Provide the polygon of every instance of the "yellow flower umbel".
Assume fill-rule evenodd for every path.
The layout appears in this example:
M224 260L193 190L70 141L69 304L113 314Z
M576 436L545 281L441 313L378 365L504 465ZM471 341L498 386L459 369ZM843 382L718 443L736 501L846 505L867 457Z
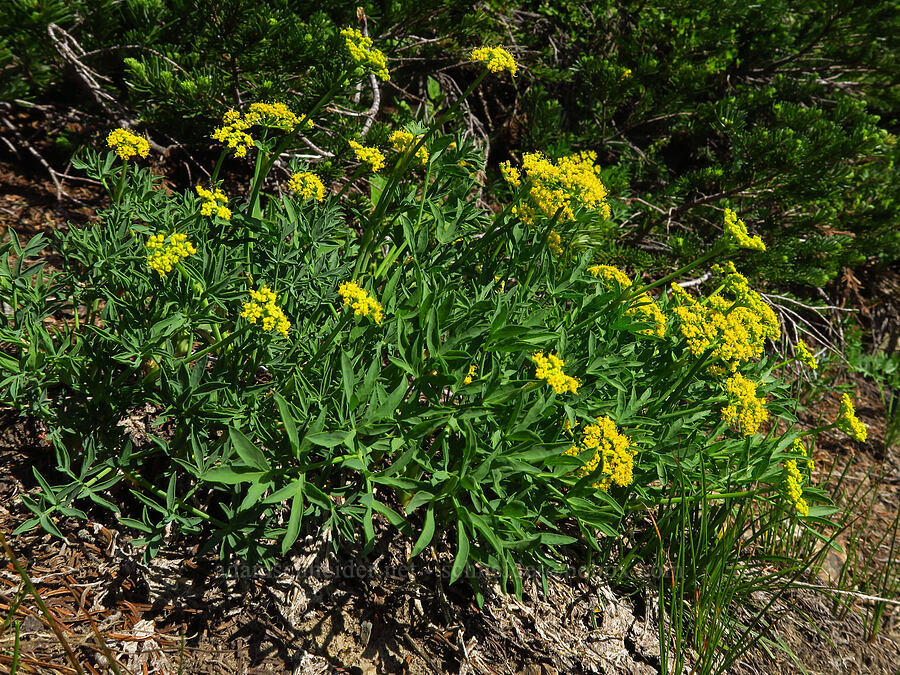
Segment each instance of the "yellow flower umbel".
M395 151L402 153L406 152L408 148L413 147L419 140L421 136L415 136L411 133L405 130L397 130L390 135L389 139ZM427 149L424 144L416 150L415 156L424 167L428 162L429 154Z
M338 292L342 296L344 305L350 305L354 311L354 315L371 316L375 322L381 324L383 317L383 306L371 296L355 282L345 282L340 285Z
M289 189L295 193L302 199L308 199L312 198L321 203L325 197L325 188L323 184L316 174L309 172L293 173L288 185Z
M854 439L861 442L865 442L867 438L867 430L857 417L855 411L853 403L848 394L843 394L841 400L839 411L835 425Z
M215 129L212 135L213 139L225 144L234 151L236 157L245 157L248 150L254 146L254 141L248 130L253 126L259 126L278 129L289 133L298 128L308 129L313 126L313 121L304 115L298 116L289 109L285 104L276 102L270 103L258 102L250 105L248 111L243 114L235 110L228 110L223 117L223 126Z
M253 147L254 143L253 139L247 132L251 124L244 119L240 112L233 110L228 110L223 117L223 126L215 129L211 136L215 140L225 144L234 151L235 157L244 157L249 149Z
M184 234L173 233L169 236L162 234L151 235L145 246L148 250L148 264L150 268L156 271L163 277L173 269L180 260L196 253L196 249Z
M626 313L641 321L651 324L651 327L638 331L644 335L654 335L661 338L665 337L666 325L666 318L653 298L648 293L644 292L632 299ZM586 268L593 276L603 279L607 284L611 282L617 284L621 290L632 286L632 282L626 274L617 268L609 265L597 265Z
M504 71L508 71L513 77L517 72L517 65L515 60L509 52L501 47L481 47L473 49L471 56L471 60L479 62L485 62L488 70L495 73Z
M477 369L477 365L473 364L469 368L468 373L463 380L463 384L466 385L473 383Z
M507 163L501 164L500 169L505 180L514 188L520 185L523 173L531 181L530 196L532 204L515 205L513 212L526 224L533 226L539 217L551 218L559 212L558 222L564 223L574 221L575 209L579 208L597 214L605 220L610 217L610 207L606 200L607 191L600 179L600 168L595 166L596 152L582 152L561 158L555 162L546 158L540 153L527 153L523 156L522 171L517 170Z
M791 451L802 456L807 458L806 463L808 471L811 473L815 468L813 459L809 455L805 447L799 438L795 438L791 446Z
M355 62L373 71L382 81L390 80L390 74L387 68L387 59L382 51L372 48L373 42L371 38L364 36L360 30L355 28L347 28L340 31L345 40L346 46Z
M136 155L146 158L149 152L149 143L146 139L131 132L123 128L118 128L109 133L107 137L107 141L108 147L112 148L120 158L127 161Z
M284 312L277 304L277 295L269 287L264 285L259 291L250 290L251 302L244 302L241 317L245 318L251 323L255 324L259 322L263 330L277 332L287 338L291 325Z
M766 251L766 246L759 236L750 236L743 221L738 218L736 213L730 209L725 209L724 230L724 240L730 249L744 248L761 251Z
M376 148L364 146L357 142L351 140L349 144L357 160L363 163L369 164L372 171L377 172L385 167L385 158L382 152Z
M252 126L256 125L271 128L276 128L290 133L299 126L306 129L311 128L314 123L304 115L298 116L289 109L285 104L278 102L266 103L264 101L250 104L248 112L244 114L243 120Z
M673 310L679 321L679 329L686 339L688 350L697 357L711 349L712 372L735 372L739 365L762 355L766 339L777 340L781 335L779 322L773 310L756 292L749 288L746 278L735 272L733 264L729 263L723 267L718 265L718 271L727 273L721 294L710 296L703 305L677 284L672 284L673 297L680 305ZM725 298L725 293L732 295L733 299Z
M581 478L592 473L599 467L601 468L601 479L592 485L605 491L613 484L623 487L633 483L633 474L634 458L637 453L628 438L617 431L614 423L608 416L596 417L596 423L585 427L581 445L574 445L562 454L579 457L586 451L595 451L576 473L576 477Z
M202 216L210 216L214 215L224 220L230 220L232 213L226 206L228 199L224 193L218 188L212 190L208 190L198 185L196 188L197 194L204 200L200 210Z
M802 339L796 343L796 358L812 370L817 370L817 361Z
M744 436L750 436L757 432L760 426L768 417L768 411L764 408L765 398L756 397L756 384L737 372L724 383L729 403L721 411L722 419L728 423L739 428Z
M557 394L568 393L576 394L580 383L577 379L567 375L563 371L564 361L554 354L549 353L545 356L543 352L536 352L530 359L536 364L536 370L535 377L546 381L554 390Z
M561 235L554 230L551 230L547 238L547 245L550 251L557 257L563 256L564 251L562 244Z
M787 498L793 503L798 513L804 516L809 516L809 507L802 495L802 487L803 477L797 466L796 460L785 460L784 467L784 487Z

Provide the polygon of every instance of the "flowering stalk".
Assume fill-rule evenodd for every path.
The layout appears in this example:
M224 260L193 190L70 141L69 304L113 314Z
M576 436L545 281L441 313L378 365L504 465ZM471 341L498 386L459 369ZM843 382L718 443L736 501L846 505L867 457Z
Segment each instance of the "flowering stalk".
M271 154L271 157L261 162L258 156L257 164L249 201L251 215L258 219L262 214L259 204L259 196L263 181L280 155L293 141L302 129L303 125L298 124L292 131L279 140ZM335 83L319 100L309 112L304 115L305 119L312 120L313 116L343 87L349 75L345 72L336 79Z
M115 198L114 200L117 207L118 205L119 207L125 186L128 164L127 160L122 162L123 165L121 174L120 174L115 193Z
M687 272L700 266L720 255L727 247L725 244L720 243L710 251L688 264L666 276L656 281L646 285L633 287L630 293L626 293L619 297L615 302L627 302L644 293L664 285L682 276Z
M486 77L489 71L485 69L469 86L447 109L437 120L432 123L415 144L411 142L394 167L386 182L375 210L368 220L360 247L353 277L360 277L371 251L375 250L379 243L377 235L381 235L380 228L381 222L388 208L392 203L395 192L394 188L415 154L448 119L455 113L462 103Z

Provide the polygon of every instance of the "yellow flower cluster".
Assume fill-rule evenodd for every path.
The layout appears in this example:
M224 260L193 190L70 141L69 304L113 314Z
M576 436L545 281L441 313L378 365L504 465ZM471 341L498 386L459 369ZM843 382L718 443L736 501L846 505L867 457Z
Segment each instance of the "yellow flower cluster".
M210 216L215 215L224 220L230 220L232 213L225 205L228 201L227 197L219 188L215 188L214 191L208 190L198 185L196 188L197 194L204 200L200 211L202 216Z
M182 259L197 253L196 249L184 234L173 233L170 237L163 234L152 235L146 243L146 247L149 251L148 258L148 264L150 268L157 271L160 275L164 276L173 269L176 264Z
M340 31L345 40L346 46L354 61L372 70L383 81L390 80L390 74L387 68L387 59L382 51L372 48L373 42L371 38L364 36L360 30L355 28L347 28Z
M468 373L464 379L462 384L466 385L471 384L474 379L477 370L477 366L473 363L469 368Z
M373 172L377 172L385 167L385 158L382 152L376 148L364 146L357 142L351 140L349 144L354 153L357 160L361 162L369 164Z
M555 230L551 230L547 238L547 245L550 250L555 256L559 257L563 255L564 251L560 234Z
M817 370L817 361L802 339L796 343L796 358L812 370Z
M261 126L280 129L287 132L291 132L299 126L305 129L312 129L313 121L304 115L298 116L289 109L285 104L278 102L268 103L259 102L250 104L248 112L244 114L243 119L252 126L256 125Z
M240 112L233 110L228 110L223 117L223 126L215 129L210 137L217 141L226 144L228 148L233 149L236 157L244 157L249 149L253 147L253 139L247 132L251 124L244 119Z
M576 473L577 478L581 478L594 472L602 464L600 480L592 485L605 491L613 484L623 487L633 483L633 474L634 458L637 453L626 436L618 432L613 421L606 416L596 417L596 424L585 426L581 445L573 445L562 454L579 457L586 451L594 450L593 454Z
M791 451L802 456L807 457L806 463L808 471L812 472L815 468L813 459L809 456L805 447L799 438L795 438L791 447Z
M149 152L149 144L146 139L130 132L123 128L118 128L110 132L107 137L107 141L108 147L115 149L116 154L123 160L127 160L137 155L146 158Z
M784 464L784 486L787 497L794 505L796 509L801 515L808 516L809 512L809 507L802 495L802 485L803 477L797 466L796 460L787 460Z
M289 133L299 126L307 129L313 126L312 120L303 115L298 117L283 103L259 103L250 104L249 111L243 114L235 110L228 110L223 117L223 126L215 129L212 135L213 139L223 143L235 151L235 157L244 157L249 149L253 147L254 142L247 130L256 125L280 129Z
M376 322L380 324L383 318L383 306L371 296L355 282L345 282L340 285L338 292L342 296L344 305L350 305L353 309L355 315L371 316Z
M848 394L843 394L841 399L840 408L835 425L854 439L861 442L865 442L867 438L867 430L857 417L855 411L853 403Z
M673 297L682 304L673 310L678 319L680 331L687 341L688 349L697 357L712 349L711 359L724 363L731 372L735 372L739 364L761 357L766 339L777 340L781 334L778 319L771 307L754 291L750 289L744 277L735 272L728 275L722 291L732 293L734 299L730 300L720 294L709 297L705 304L701 304L676 283L672 283ZM724 372L721 365L713 364L713 371Z
M768 411L764 408L765 398L756 397L756 389L757 385L737 372L724 383L729 403L721 411L722 419L729 424L738 427L744 436L750 436L757 432L760 426L768 417Z
M724 239L730 248L745 248L753 250L763 251L767 250L765 244L759 236L750 236L743 221L738 218L736 213L730 209L725 209L724 230Z
M414 136L412 133L405 130L397 130L390 135L389 140L393 146L395 151L402 153L406 152L408 148L414 146L422 136ZM427 164L429 157L429 153L424 144L416 150L415 156L423 166Z
M471 56L472 61L486 62L488 70L495 73L504 71L508 71L512 76L517 73L517 65L514 58L508 51L501 47L482 47L473 49Z
M249 322L254 324L259 321L263 330L277 332L287 337L291 325L284 312L277 304L277 295L269 287L264 285L259 291L250 290L251 301L243 303L243 309L240 316L246 318Z
M325 188L323 184L316 174L309 172L293 173L288 185L289 189L297 194L303 199L313 198L318 202L322 202L325 197Z
M606 200L607 190L601 181L599 168L595 166L596 152L582 152L557 160L556 164L539 153L527 153L523 156L522 171L515 169L507 162L501 164L500 169L505 180L513 187L518 187L521 183L522 172L531 181L530 196L534 205L518 205L512 210L523 222L533 226L540 214L550 219L559 211L559 222L569 222L574 220L576 207L598 213L604 220L610 217L610 207Z
M639 320L648 323L652 326L639 331L643 335L654 335L661 338L665 337L666 325L666 318L652 297L648 293L644 292L633 298L626 313ZM613 266L605 265L595 265L586 269L594 276L600 278L607 282L617 283L621 290L632 286L632 282L624 272Z
M559 394L568 392L573 394L577 394L577 389L580 383L577 379L567 375L563 371L564 361L554 354L549 353L545 356L543 352L538 352L532 355L531 360L536 364L536 370L535 377L546 381Z

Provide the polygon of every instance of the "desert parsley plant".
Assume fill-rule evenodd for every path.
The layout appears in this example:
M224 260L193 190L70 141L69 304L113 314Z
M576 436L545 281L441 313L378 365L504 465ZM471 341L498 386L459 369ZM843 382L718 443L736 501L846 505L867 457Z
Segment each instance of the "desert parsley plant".
M348 30L345 70L309 111L294 111L278 101L260 101L230 112L210 134L222 151L208 184L168 194L141 161L143 143L134 132L110 133L108 151L87 153L76 166L108 187L113 201L88 226L71 226L53 241L62 262L50 273L37 259L49 242L40 235L23 245L15 235L0 250L0 289L9 311L0 318L0 398L46 423L58 466L53 476L36 475L42 492L23 499L35 516L19 529L41 526L56 534L59 517L81 517L88 499L119 514L119 522L139 531L152 557L172 530L201 539L222 554L268 565L291 548L303 529L325 528L369 551L382 524L411 539L413 557L432 546L452 556L451 583L477 564L499 571L503 587L521 590L521 565L562 565L567 551L604 553L637 513L655 513L659 528L673 533L679 526L672 505L714 504L723 516L752 504L774 505L809 527L823 521L825 496L811 484L794 419L796 404L765 348L779 330L770 308L726 259L763 245L734 213L725 213L723 238L707 254L652 283L596 261L596 251L577 243L579 229L615 225L615 195L608 194L591 151L563 157L533 154L506 168L505 208L495 214L475 202L482 161L470 139L454 131L455 110L485 77L511 77L516 64L502 47L473 51L473 84L428 126L393 130L390 149L324 133L315 138L351 171L380 172L380 190L363 194L329 190L313 168L292 160L284 180L272 173L278 157L329 122L318 117L336 97L345 106L355 78L390 75L375 45ZM255 165L251 183L227 196L219 183L224 157L244 157ZM722 259L715 287L704 293L666 286L716 258ZM860 439L865 436L847 403L835 424Z

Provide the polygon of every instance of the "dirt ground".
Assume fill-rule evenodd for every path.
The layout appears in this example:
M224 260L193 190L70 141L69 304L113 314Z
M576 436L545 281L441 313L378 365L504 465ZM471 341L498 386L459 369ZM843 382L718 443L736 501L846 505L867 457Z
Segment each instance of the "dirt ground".
M405 544L386 538L364 565L351 552L334 553L328 536L307 537L278 569L265 572L223 567L214 556L199 554L196 545L173 538L155 560L145 565L127 530L105 512L89 513L89 522L58 519L64 541L38 529L13 536L12 532L31 515L20 497L36 490L32 467L49 467L51 459L39 425L0 410L0 526L84 672L183 673L501 673L537 675L564 673L660 673L657 614L652 591L644 599L622 597L600 579L577 575L549 578L549 596L543 594L539 579L527 579L522 600L499 594L490 575L481 579L487 601L480 609L466 583L446 587L443 561L423 561L407 566ZM807 673L900 673L899 607L889 606L880 635L867 641L864 618L873 603L854 593L839 597L811 588L793 590L773 603L767 614L769 640L780 640L796 654ZM883 411L876 392L861 390L858 414L870 428L870 442L852 449L838 437L826 439L817 450L817 483L839 475L852 455L847 481L878 489L866 528L849 528L843 537L859 538L858 550L876 562L886 555L879 537L895 518L900 490L900 450L883 445ZM11 226L24 238L85 219L100 201L89 185L66 184L67 191L85 203L57 202L55 186L38 173L11 162L0 162L0 240ZM76 673L46 615L24 588L10 557L0 552L0 615L19 621L20 673ZM732 670L739 673L782 673L787 667L803 672L782 653L762 644ZM839 575L846 558L834 553L819 576L809 575L806 584L825 587ZM14 629L0 630L0 673L11 670ZM817 413L830 415L831 397L817 406Z

